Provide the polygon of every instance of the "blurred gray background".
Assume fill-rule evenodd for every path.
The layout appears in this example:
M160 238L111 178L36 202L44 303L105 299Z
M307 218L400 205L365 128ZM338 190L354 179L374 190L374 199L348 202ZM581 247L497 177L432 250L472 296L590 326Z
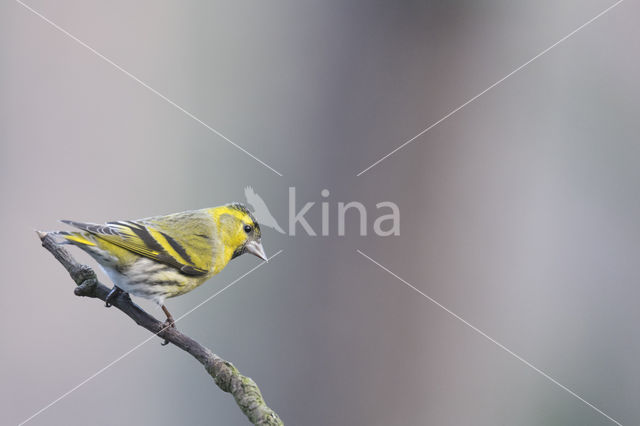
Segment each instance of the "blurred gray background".
M117 310L72 295L73 283L52 256L42 249L32 229L59 229L58 219L97 221L143 217L243 200L243 186L252 184L282 225L287 223L288 186L296 186L298 202L321 201L320 190L330 189L332 237L288 236L265 230L263 240L267 253L285 252L178 323L179 328L209 347L257 381L269 403L288 425L608 425L615 424L540 375L357 253L358 248L625 425L640 424L640 309L639 84L640 4L628 0L361 177L358 172L605 9L614 1L457 1L353 2L56 1L29 0L28 4L282 173L279 177L17 3L9 0L0 3L0 187L3 234L1 254L0 424L18 424L149 336ZM198 364L187 355L154 339L32 420L29 425L136 424L243 425L247 422L229 395L221 392ZM394 201L401 209L400 237L359 236L356 216L349 215L346 237L335 236L336 202L358 200L368 207L372 226L377 201ZM244 255L199 289L167 303L177 317L257 264L258 259ZM306 216L317 231L321 224L319 205ZM75 250L80 260L95 263Z

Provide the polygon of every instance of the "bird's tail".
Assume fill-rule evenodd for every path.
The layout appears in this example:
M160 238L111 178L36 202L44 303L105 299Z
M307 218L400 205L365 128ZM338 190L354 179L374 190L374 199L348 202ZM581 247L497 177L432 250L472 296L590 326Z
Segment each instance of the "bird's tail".
M42 231L35 231L42 240L46 236L52 236L57 244L72 244L80 246L95 246L96 244L88 238L88 234L81 232L55 231L46 232Z

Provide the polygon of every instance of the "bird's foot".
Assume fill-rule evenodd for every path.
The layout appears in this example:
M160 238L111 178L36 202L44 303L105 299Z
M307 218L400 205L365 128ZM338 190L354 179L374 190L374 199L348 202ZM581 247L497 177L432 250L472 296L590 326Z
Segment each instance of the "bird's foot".
M167 317L165 321L164 322L163 331L167 329L168 328L175 328L175 322L172 316L168 310L163 304L162 308ZM162 346L166 346L169 342L166 338L163 343L161 343Z
M116 298L122 293L123 293L123 290L118 287L114 285L114 286L108 294L105 300L105 305L107 308L112 306L111 302Z

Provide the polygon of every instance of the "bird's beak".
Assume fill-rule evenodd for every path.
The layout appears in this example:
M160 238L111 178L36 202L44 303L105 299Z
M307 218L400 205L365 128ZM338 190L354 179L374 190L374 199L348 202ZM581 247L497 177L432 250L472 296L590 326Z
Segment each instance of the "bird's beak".
M247 252L248 252L266 261L268 261L268 259L261 243L256 241L248 241L245 247Z

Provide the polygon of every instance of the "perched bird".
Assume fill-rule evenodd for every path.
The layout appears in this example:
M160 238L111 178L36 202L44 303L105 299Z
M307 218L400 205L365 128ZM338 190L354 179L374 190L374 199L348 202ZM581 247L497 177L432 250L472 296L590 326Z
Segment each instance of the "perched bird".
M167 324L173 326L173 318L164 304L166 298L174 297L189 292L223 269L231 259L248 252L266 261L267 257L262 246L260 226L246 207L238 202L227 205L129 221L117 221L100 224L83 223L63 220L62 222L82 230L78 232L57 231L53 233L59 242L78 246L94 258L113 282L114 286L106 300L106 307L122 291L154 301L161 306L167 317Z
M267 207L263 199L255 192L251 186L247 186L244 191L247 203L253 208L253 214L259 219L261 224L271 228L284 235L284 230L279 225Z

